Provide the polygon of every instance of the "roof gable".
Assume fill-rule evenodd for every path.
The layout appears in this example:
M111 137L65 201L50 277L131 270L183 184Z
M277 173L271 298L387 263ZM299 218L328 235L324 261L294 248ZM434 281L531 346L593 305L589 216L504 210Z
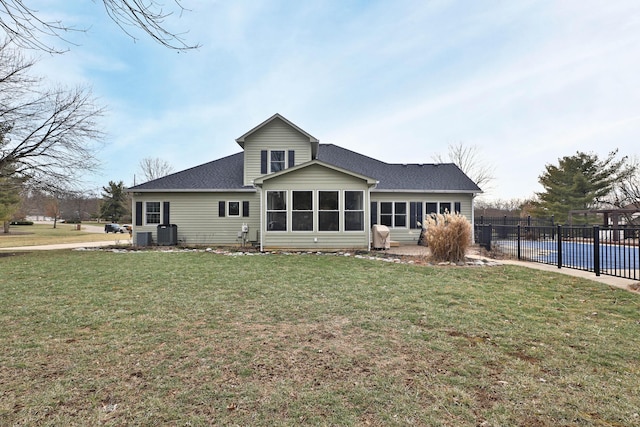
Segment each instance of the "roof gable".
M290 121L278 113L276 113L268 119L253 128L241 136L236 138L236 142L244 149L245 140L251 135L263 128L273 121L276 120L280 120L290 127L303 135L308 139L312 146L313 159L317 153L319 140Z
M366 181L368 185L374 185L378 182L375 179L335 165L330 164L317 160L313 160L294 167L288 168L278 172L260 177L253 181L255 185L261 185L266 181L285 175L307 168L317 165L318 166L329 169Z

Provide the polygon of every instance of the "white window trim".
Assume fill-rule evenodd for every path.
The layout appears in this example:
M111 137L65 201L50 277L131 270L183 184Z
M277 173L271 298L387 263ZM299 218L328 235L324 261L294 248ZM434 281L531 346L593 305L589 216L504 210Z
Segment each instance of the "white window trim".
M292 233L315 233L318 229L316 210L317 212L317 194L312 190L290 189L290 201L289 205L292 208L288 209L288 222L291 226L290 229ZM293 230L293 212L310 212L312 217L312 230ZM293 195L294 192L311 192L312 202L312 210L294 210Z
M316 222L315 231L318 233L340 233L344 232L344 224L343 226L344 219L342 218L344 210L342 203L343 194L342 190L336 189L317 189L316 192L317 201L315 209ZM338 204L337 208L338 216L338 230L320 230L320 212L336 212L336 210L320 210L319 192L338 192Z
M287 169L288 161L288 150L286 149L271 149L269 150L268 151L268 173L271 173L279 172L281 171L276 171L274 172L272 169L272 163L271 156L272 152L283 152L284 154L283 166L282 170L286 170Z
M265 220L265 233L285 233L289 232L291 222L290 213L290 200L292 190L272 190L265 190L265 202L264 206ZM269 216L269 212L285 212L285 217L287 222L286 226L284 230L270 230L268 222ZM269 192L285 192L285 204L286 202L285 210L269 210L268 208Z
M382 200L378 202L378 219L377 217L378 224L382 224L381 220L382 214L383 216L381 204L384 203L391 203L392 210L390 215L391 217L391 228L396 229L409 229L410 216L409 201L394 200L392 201ZM405 220L405 226L395 226L396 210L396 203L403 203L405 206L405 214L404 212ZM390 214L383 214L388 216Z
M352 189L354 190L348 189L342 191L342 200L343 204L346 197L346 192L361 192L363 204L362 209L358 210L346 210L346 205L345 203L342 210L342 228L344 233L361 233L365 231L367 227L366 224L366 220L367 212L365 208L366 204L366 194L364 190ZM346 230L346 212L362 212L363 218L363 230Z
M227 205L226 207L227 217L236 218L241 217L242 215L242 201L230 200L231 201L227 201ZM231 213L230 204L233 203L238 203L238 214L236 215L232 215Z
M144 225L156 226L162 224L163 224L163 216L162 201L150 200L144 202L144 216L143 214L144 221ZM149 203L158 203L159 205L159 222L157 223L152 223L148 222L147 207Z

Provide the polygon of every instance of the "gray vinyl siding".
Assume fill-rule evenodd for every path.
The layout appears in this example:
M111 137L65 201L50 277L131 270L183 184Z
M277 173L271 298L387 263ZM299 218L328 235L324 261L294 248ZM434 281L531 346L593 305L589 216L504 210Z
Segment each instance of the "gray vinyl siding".
M289 126L280 120L274 120L254 133L247 137L244 143L244 186L250 186L255 178L262 176L261 171L261 160L260 156L262 150L283 150L287 153L290 149L295 151L295 165L301 164L311 160L311 145L309 138Z
M472 202L473 198L471 194L458 193L435 193L431 194L417 193L389 192L379 192L371 191L371 202L407 202L436 203L440 202L451 203L452 210L455 202L461 202L461 214L472 222ZM420 229L411 229L407 221L407 227L396 228L390 227L390 232L391 240L399 242L402 244L410 244L417 243L420 233ZM423 206L423 214L426 214L425 206ZM407 206L407 214L409 214L409 206ZM378 207L378 216L381 210Z
M248 235L250 241L256 241L258 236L260 213L260 201L258 192L218 193L159 193L136 195L133 202L144 202L149 201L170 202L170 223L177 225L178 243L185 245L233 245L242 243L237 235L244 223L250 227ZM226 217L219 217L218 207L220 201L239 201L242 210L242 201L249 201L249 217L242 217L242 211L240 217L228 217L228 211ZM157 225L134 226L134 234L138 232L152 232L153 242L157 242Z
M288 208L287 231L265 231L263 235L264 250L285 249L310 250L339 249L368 249L370 224L368 213L369 198L367 185L365 181L359 178L317 165L313 165L264 182L263 189L266 201L266 191L287 191ZM314 225L315 231L291 231L291 190L308 190L314 192ZM325 231L317 231L318 225L318 215L317 194L318 190L339 191L340 221L340 231L331 232ZM344 231L343 190L359 190L364 192L364 231ZM263 221L266 221L266 209L263 213ZM266 223L262 228L266 230Z

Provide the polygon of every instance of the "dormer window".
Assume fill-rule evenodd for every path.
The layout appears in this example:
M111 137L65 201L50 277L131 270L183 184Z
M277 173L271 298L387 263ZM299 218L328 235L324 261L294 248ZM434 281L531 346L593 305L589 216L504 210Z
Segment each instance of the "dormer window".
M270 153L270 172L272 173L280 171L285 169L285 150L272 150Z
M295 166L295 150L261 150L261 174L275 173L291 167Z

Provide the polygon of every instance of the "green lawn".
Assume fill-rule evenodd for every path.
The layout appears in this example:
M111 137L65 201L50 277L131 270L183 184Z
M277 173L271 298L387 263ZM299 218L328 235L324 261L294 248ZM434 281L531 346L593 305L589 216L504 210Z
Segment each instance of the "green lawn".
M122 234L115 235L111 233L89 233L83 230L87 224L81 224L81 230L76 230L76 224L72 224L58 223L55 229L52 224L36 224L28 226L10 226L10 234L5 234L0 231L0 248L7 248L21 246L28 246L67 243L78 243L100 241L113 241L117 238L128 239L128 234ZM91 223L94 225L104 227L104 224Z
M33 252L0 256L0 425L203 425L271 425L616 426L640 425L640 295L577 278L518 267L429 267L381 262L344 256L288 255L225 256L202 252L119 252Z

